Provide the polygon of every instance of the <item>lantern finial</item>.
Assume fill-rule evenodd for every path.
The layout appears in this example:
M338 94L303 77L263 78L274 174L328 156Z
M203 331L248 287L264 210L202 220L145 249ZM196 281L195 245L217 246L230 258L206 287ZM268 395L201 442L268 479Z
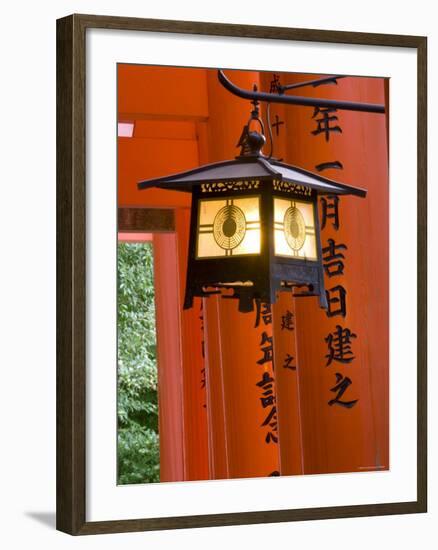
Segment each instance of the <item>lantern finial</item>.
M259 105L258 100L252 101L253 107L251 111L250 117L247 123L244 127L238 143L237 142L237 147L241 147L240 155L236 158L240 159L243 157L257 157L264 156L261 150L266 143L266 139L264 135L264 125L262 119L260 118ZM258 122L261 132L249 130L253 121ZM255 84L253 88L257 89Z
M237 158L239 159L247 157L257 157L264 156L260 149L266 144L266 139L264 135L256 131L249 131L249 125L247 124L243 129L241 136L237 145L239 147L241 147L240 154Z

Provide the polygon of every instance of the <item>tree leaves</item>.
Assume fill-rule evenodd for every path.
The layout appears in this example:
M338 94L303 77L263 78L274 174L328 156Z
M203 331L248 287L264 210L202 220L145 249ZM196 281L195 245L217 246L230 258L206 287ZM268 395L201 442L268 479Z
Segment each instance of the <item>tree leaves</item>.
M156 340L152 245L148 243L118 243L118 484L159 482L159 453Z

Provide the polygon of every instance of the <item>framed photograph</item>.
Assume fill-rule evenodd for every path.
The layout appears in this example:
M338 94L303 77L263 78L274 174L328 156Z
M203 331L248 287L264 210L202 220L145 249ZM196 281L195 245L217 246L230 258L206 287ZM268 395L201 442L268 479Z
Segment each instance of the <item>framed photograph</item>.
M426 37L77 15L57 20L57 529L75 535L427 512L426 367L426 158Z

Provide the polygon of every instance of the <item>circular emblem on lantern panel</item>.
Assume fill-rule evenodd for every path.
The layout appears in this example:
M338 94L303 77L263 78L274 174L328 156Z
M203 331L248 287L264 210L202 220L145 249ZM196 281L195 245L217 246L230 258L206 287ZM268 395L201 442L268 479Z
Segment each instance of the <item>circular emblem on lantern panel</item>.
M237 247L244 239L246 231L246 221L245 216L242 210L236 206L232 205L227 205L220 209L215 216L213 224L213 235L216 242L222 249L231 250Z
M296 206L290 206L285 213L283 222L284 228L284 232L287 243L292 250L297 251L301 249L304 244L306 236L305 229L305 222L302 214Z

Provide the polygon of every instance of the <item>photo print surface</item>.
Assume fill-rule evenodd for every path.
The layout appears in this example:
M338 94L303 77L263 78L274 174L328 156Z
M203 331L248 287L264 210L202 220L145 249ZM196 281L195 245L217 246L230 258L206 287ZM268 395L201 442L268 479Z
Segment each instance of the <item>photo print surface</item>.
M226 70L221 74L237 89L266 95L264 100L237 96L218 77L218 69L206 69L118 64L118 409L117 484L133 484L389 470L389 241L388 116L384 111L388 96L389 79L354 76ZM345 108L332 101L382 106L381 110ZM310 99L297 105L268 100L272 96Z

